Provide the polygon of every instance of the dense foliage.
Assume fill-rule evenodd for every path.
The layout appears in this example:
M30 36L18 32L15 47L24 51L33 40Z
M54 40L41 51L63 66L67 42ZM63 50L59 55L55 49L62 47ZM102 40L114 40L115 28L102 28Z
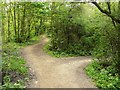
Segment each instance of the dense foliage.
M87 74L91 77L96 84L96 86L102 89L109 89L107 88L118 90L120 87L120 79L118 73L114 67L115 66L111 66L105 67L104 68L103 63L96 61L93 62L89 65L88 66L86 69Z
M84 17L85 12L83 11L88 9L84 7L84 6L84 4L76 3L52 3L51 8L52 8L51 13L51 27L48 32L51 34L49 34L51 39L50 46L49 44L48 48L51 52L52 50L55 55L59 56L63 55L64 56L73 56L86 55L90 55L92 50L94 46L95 45L90 43L92 43L92 34L89 33L91 32L86 29L84 20L88 20L87 19L83 19L87 17ZM85 5L86 6L89 8L89 6L87 5Z
M39 39L39 37L34 37L32 38L28 41L25 43L20 43L10 42L3 45L2 48L3 52L2 50L2 74L3 79L2 84L2 89L13 88L25 88L27 84L26 82L29 80L30 76L28 68L24 59L22 59L24 58L19 55L21 55L20 53L20 49L28 45L30 45L34 43L38 43Z
M25 45L24 44L24 43L28 43L31 38L33 38L42 34L47 34L50 39L50 41L47 46L46 44L45 50L54 56L60 57L61 56L72 56L91 55L97 60L87 67L86 72L97 82L97 86L103 88L120 88L119 83L120 77L119 79L120 71L120 16L120 2L111 2L99 3L95 2L89 3L67 2L53 2L49 3L45 2L9 2L11 3L2 2L1 5L2 24L2 28L3 56L3 74L4 72L3 79L4 77L3 82L4 86L10 87L10 82L12 82L16 83L18 79L15 81L11 75L11 71L15 76L20 73L21 78L18 78L21 79L27 75L28 71L26 70L28 70L25 66L25 61L19 56L18 49ZM22 67L22 68L17 67L16 65L18 65ZM109 81L112 80L112 82Z
M107 14L107 16L105 16L101 17L100 13L99 16L101 19L102 23L99 22L100 27L97 29L100 30L95 33L99 34L96 36L98 37L97 40L95 48L93 50L92 56L93 54L93 56L96 60L92 63L86 68L87 74L95 81L97 86L103 89L108 88L113 88L117 89L120 88L120 57L119 52L120 38L119 40L120 34L119 35L120 26L119 28L120 23L118 22L119 20L119 11L120 3L102 3L98 4L94 4L98 7L101 7L99 8L98 8L101 12ZM115 21L114 18L117 18ZM102 9L103 11L100 10ZM108 12L110 13L105 13ZM112 18L111 16L112 14ZM109 14L111 15L108 15Z
M3 81L3 87L10 88L8 87L17 88L23 88L24 86L24 81L27 80L28 72L27 66L26 68L25 66L25 62L22 57L20 57L17 49L18 49L21 47L15 43L8 43L3 46L3 51L4 53L2 55L3 59L2 57L3 62L2 69L3 73L2 71Z
M42 32L45 28L44 27L44 23L43 23L45 19L46 14L47 16L47 11L45 7L43 7L44 5L44 3L39 3L35 4L37 3L25 2L15 2L5 3L5 2L1 4L2 10L2 28L3 42L7 42L14 41L19 43L24 42L30 39L30 37L36 36L42 33ZM46 2L45 4L47 4Z

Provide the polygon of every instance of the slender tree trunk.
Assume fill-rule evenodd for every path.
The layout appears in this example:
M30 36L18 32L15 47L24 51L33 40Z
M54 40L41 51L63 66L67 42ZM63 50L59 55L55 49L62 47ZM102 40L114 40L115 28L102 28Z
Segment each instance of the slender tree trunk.
M17 38L17 42L20 42L20 15L19 8L19 4L18 7L18 15L17 13L18 20L17 21L18 25L18 29Z
M16 26L16 5L14 1L14 30L15 38L17 38L16 35L17 37Z
M8 9L7 13L8 19L8 37L7 38L9 43L10 39L10 11Z
M38 29L37 27L38 31L37 29L37 36L41 34L42 30L42 28L41 28L43 23L43 19L44 18L40 17Z
M2 29L1 33L3 42L5 41L5 32L4 23L4 18L5 20L4 16L5 17L4 11L5 12L3 4L1 8L2 18Z
M25 3L23 3L23 14L21 22L21 31L20 36L22 43L24 41L25 37L25 10L26 12L25 7Z
M55 40L54 36L55 38L55 33L54 22L55 22L53 14L54 14L54 12L55 2L52 2L51 9L51 28L50 26L52 35L52 42L51 40L52 45L52 49L56 48L55 47Z
M27 31L28 29L27 33L28 31L27 39L31 38L30 37L31 29L30 30L31 24L31 18L29 18L28 21L28 25L27 29L28 27Z

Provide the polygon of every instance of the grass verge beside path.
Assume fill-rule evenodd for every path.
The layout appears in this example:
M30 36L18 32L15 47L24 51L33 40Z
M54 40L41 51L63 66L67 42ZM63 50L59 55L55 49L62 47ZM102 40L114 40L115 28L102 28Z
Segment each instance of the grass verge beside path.
M28 41L23 43L19 43L11 42L2 44L2 78L3 76L2 84L0 88L4 89L11 88L25 88L25 83L28 79L29 81L29 71L27 65L26 67L26 63L24 59L20 56L20 52L19 52L21 48L24 48L25 46L37 43L40 39L40 37L41 36L32 38Z
M120 89L120 78L117 72L114 68L113 66L109 66L105 67L101 65L101 63L97 61L94 61L86 67L86 72L89 77L91 77L96 84L97 88L98 86L99 88L105 90L103 89L107 90L106 89L116 90Z

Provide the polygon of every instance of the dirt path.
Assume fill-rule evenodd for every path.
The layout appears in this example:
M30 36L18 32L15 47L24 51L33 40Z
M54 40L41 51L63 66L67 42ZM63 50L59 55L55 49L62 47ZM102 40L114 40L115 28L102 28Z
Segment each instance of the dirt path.
M44 36L42 36L42 38L39 44L32 45L25 48L21 50L22 56L26 59L27 63L33 71L35 74L37 81L34 80L30 82L30 86L28 87L37 88L96 88L89 78L86 75L83 69L84 69L87 64L91 61L91 58L89 57L82 57L84 56L78 57L60 58L55 58L50 56L43 51L43 47L46 43L49 40Z

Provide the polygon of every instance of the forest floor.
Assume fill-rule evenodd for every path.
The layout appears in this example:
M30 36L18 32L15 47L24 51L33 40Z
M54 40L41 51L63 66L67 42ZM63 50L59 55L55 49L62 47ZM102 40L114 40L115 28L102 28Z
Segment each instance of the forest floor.
M24 57L27 63L30 68L30 69L34 74L36 78L32 79L29 83L28 88L62 88L96 88L96 87L89 77L85 74L84 67L85 69L86 65L90 63L91 59L91 57L82 56L78 57L72 57L56 58L51 56L44 52L43 48L46 43L48 42L48 38L45 37L47 36L42 36L40 42L37 44L31 45L24 48L21 51L22 56Z

